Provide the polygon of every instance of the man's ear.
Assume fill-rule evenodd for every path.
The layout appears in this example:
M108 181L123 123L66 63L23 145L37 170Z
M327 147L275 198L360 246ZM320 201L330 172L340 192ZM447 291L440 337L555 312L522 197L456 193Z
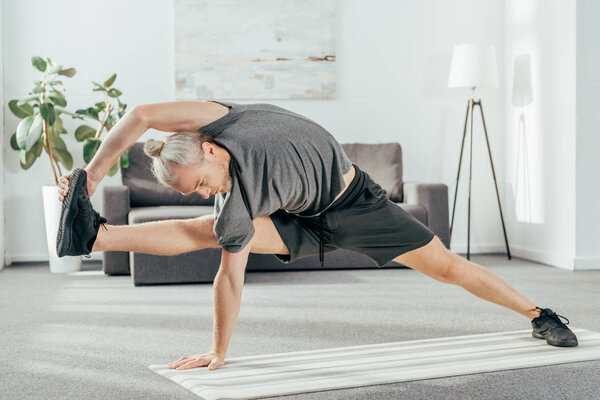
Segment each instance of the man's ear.
M201 146L204 154L206 155L215 156L216 154L216 148L212 143L208 142L203 142Z

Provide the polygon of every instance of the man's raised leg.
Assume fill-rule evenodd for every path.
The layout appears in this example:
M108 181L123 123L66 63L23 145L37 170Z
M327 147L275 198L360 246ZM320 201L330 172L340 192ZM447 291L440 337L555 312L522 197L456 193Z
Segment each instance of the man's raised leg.
M213 215L205 215L195 219L168 220L129 225L106 225L106 229L100 228L95 242L92 251L128 251L160 255L174 255L206 248L219 248L213 230L214 219ZM253 220L255 231L251 244L251 252L263 254L289 254L289 251L272 222L270 217L261 217Z

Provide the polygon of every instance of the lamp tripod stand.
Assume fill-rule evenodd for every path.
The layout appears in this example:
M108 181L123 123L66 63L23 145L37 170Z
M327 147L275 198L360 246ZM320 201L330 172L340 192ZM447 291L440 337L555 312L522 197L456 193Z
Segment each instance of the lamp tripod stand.
M463 153L467 131L467 124L470 115L470 160L469 183L468 208L468 232L467 255L467 259L470 260L470 228L471 190L472 164L473 145L473 110L475 106L479 106L480 111L483 124L490 161L497 197L500 214L506 247L508 259L511 259L510 251L504 222L497 183L492 157L486 126L485 120L482 108L481 100L475 101L473 98L469 99L466 115L459 163L456 184L450 231L450 241L452 236L452 231L454 220L459 181L461 169Z

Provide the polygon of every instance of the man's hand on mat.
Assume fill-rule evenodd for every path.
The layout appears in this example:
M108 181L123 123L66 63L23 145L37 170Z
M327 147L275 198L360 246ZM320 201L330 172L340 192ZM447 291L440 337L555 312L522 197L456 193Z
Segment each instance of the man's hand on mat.
M67 195L69 190L69 179L72 173L69 173L64 175L59 178L59 188L58 192L60 201L63 201ZM88 196L92 196L96 189L97 183L90 173L86 170Z
M216 353L211 352L200 355L195 355L190 357L184 356L178 360L168 364L168 368L172 369L183 370L193 368L208 366L208 370L213 370L220 367L224 364L224 358Z

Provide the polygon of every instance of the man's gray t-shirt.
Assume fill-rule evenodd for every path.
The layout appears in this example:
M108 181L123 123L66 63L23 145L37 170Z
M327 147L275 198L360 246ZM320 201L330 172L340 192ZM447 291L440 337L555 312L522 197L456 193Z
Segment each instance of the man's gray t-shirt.
M271 104L238 104L229 102L211 101L229 107L230 113L198 130L213 137L216 143L227 150L231 157L230 172L232 187L228 193L215 194L214 231L218 245L230 252L239 252L254 236L253 218L270 215L280 209L303 216L313 216L319 214L332 204L335 198L345 187L343 175L350 171L352 164L340 145L330 133L314 121L286 109Z

